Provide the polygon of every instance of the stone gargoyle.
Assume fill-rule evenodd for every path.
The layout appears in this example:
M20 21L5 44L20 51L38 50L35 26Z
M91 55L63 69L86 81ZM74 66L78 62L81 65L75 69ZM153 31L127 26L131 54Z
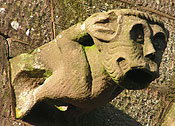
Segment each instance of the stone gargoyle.
M119 10L114 10L94 14L81 23L75 25L62 32L53 40L29 53L22 54L15 57L10 60L11 66L11 79L16 99L16 118L22 118L29 113L33 106L39 102L45 100L58 107L61 106L68 106L67 112L69 110L69 106L73 106L78 113L87 112L110 101L125 89L134 89L132 90L142 89L148 86L150 82L159 76L159 68L163 53L166 47L167 40L168 36L163 24L158 18L150 16L149 14L134 10L124 9Z

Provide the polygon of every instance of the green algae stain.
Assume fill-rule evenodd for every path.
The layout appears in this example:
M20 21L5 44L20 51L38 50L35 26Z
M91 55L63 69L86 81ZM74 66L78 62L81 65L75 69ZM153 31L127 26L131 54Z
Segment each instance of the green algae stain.
M52 71L50 70L45 70L45 73L43 74L44 78L45 79L49 78L52 74Z
M85 53L86 52L93 49L96 53L97 50L96 45L91 45L93 46L87 46L83 49L85 49Z
M58 110L62 111L66 111L68 108L68 106L60 106L54 105Z
M21 117L22 115L21 111L17 108L15 108L16 116L17 119Z
M22 54L18 56L17 56L14 58L10 60L11 67L11 71L12 83L13 81L13 80L17 73L20 71L32 69L33 62L33 58L32 55L30 55L26 53L25 53L23 54Z
M27 70L33 69L34 60L33 59L33 55L28 54L24 53L26 54L21 54L21 62L19 63L20 67L25 67L24 69L29 69ZM25 63L25 66L24 65Z

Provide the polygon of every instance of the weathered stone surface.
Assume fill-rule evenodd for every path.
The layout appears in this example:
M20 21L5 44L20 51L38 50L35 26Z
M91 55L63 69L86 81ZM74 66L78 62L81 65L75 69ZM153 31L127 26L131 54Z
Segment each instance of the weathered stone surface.
M124 89L142 89L148 86L151 81L158 77L158 70L161 60L163 52L166 46L166 42L168 37L163 25L158 18L154 17L154 18L147 14L137 11L126 9L121 10L112 10L108 12L104 12L95 14L90 17L81 24L79 23L60 33L53 41L38 48L32 52L27 54L22 54L10 60L11 64L12 79L12 83L16 97L16 118L23 118L33 107L36 104L40 101L49 99L49 102L57 106L68 105L68 111L70 118L76 117L80 114L91 110L110 101ZM77 113L76 115L71 113Z
M21 121L17 121L13 119L12 118L12 113L13 113L11 109L12 104L11 97L11 90L9 87L9 82L10 78L9 77L8 58L10 58L25 52L27 52L45 43L50 41L52 38L52 27L50 17L50 10L49 1L45 0L45 1L41 0L33 1L9 0L0 0L0 55L0 125L5 126L11 126L21 125L19 126L27 125L29 126L29 124L24 123Z
M168 44L164 54L162 62L160 66L160 77L150 85L148 89L145 90L133 91L124 90L118 97L110 103L114 105L108 105L98 109L90 114L91 121L85 121L89 119L89 115L85 116L84 121L85 122L80 124L89 126L92 121L94 122L94 125L114 126L119 125L125 126L132 125L134 126L138 124L130 120L134 119L141 123L140 125L146 126L159 125L159 121L154 119L159 118L162 120L161 113L166 110L169 105L174 97L174 82L172 81L174 70L174 52L174 46L175 39L174 32L174 21L172 17L174 14L175 5L173 0L154 0L156 1L148 0L112 0L108 1L104 0L93 1L85 0L64 0L53 0L54 4L54 14L57 34L61 31L80 21L84 20L93 13L118 8L132 8L130 9L145 11L157 16L161 17L165 24L165 27L170 31ZM51 28L50 5L49 0L47 4L38 4L38 0L32 1L28 0L19 2L26 3L33 3L30 5L36 5L42 8L35 11L31 10L31 12L36 14L41 13L40 10L47 8L48 11L42 11L42 17L38 17L40 21L47 20L44 23L44 29L39 30L45 35L38 36L37 33L40 31L30 32L30 36L36 36L38 38L31 38L37 40L37 43L34 41L31 42L27 40L19 39L23 36L26 37L27 29L20 33L21 34L16 34L15 30L9 34L14 34L14 38L18 37L18 40L14 39L12 40L14 47L10 52L17 52L10 57L15 56L20 53L27 52L26 48L31 48L31 47L24 43L31 43L32 49L38 46L50 41L52 38ZM25 22L22 17L21 19L14 13L24 9L24 5L28 9L30 9L29 4L21 4L19 7L13 6L17 0L1 0L0 5L4 4L0 8L0 15L1 25L0 30L3 34L7 35L9 29L7 28L11 27L11 21L7 19L17 18L25 23L32 24L36 22L30 18L25 18L26 20ZM41 119L36 124L46 125L48 117L42 119L42 114L38 116L32 115L35 119L39 120L38 117ZM121 110L129 116L123 116L122 114L118 114L118 111L115 111L112 106ZM41 111L37 113L46 112L46 107L42 107ZM27 15L26 11L22 11L21 15ZM3 14L4 10L3 8L7 8L5 12L9 12ZM49 30L47 32L43 32L45 28ZM94 118L92 117L97 114L98 117ZM39 40L44 38L45 42ZM18 125L17 122L11 125ZM19 43L18 44L19 40L24 44ZM3 19L5 14L6 20ZM5 75L4 71L1 75ZM11 119L6 119L4 120L8 121ZM41 109L36 108L35 110L39 110ZM14 9L11 8L15 8L15 12ZM38 27L41 25L37 25ZM46 22L49 21L50 23Z
M165 116L164 120L161 122L163 122L161 126L174 126L175 124L175 117L174 119L175 115L175 104L173 103L169 109L166 115Z

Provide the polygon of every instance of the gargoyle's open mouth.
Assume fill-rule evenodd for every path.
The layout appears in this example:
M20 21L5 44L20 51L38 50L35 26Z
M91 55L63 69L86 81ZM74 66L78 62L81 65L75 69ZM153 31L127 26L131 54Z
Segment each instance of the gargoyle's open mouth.
M129 71L128 71L124 77L122 78L120 82L121 82L120 85L125 88L128 89L136 90L138 89L142 89L148 86L151 81L153 81L154 77L155 78L153 74L154 73L152 73L149 71L145 69L133 69Z

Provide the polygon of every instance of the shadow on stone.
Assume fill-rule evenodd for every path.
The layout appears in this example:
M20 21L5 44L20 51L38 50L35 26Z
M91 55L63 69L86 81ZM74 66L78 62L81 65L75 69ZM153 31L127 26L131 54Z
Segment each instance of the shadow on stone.
M141 124L131 117L122 111L117 109L116 107L111 104L106 104L108 105L102 106L87 114L82 115L79 119L78 124L79 122L79 126L142 126ZM59 111L55 108L47 104L47 102L43 102L38 104L37 104L27 116L25 116L23 120L36 126L68 126L65 118L63 112Z
M33 108L28 115L26 115L23 119L23 121L25 121L35 126L67 126L67 123L63 115L63 112L60 111L54 107L48 104L48 103L44 101L42 102L41 102L34 106Z
M141 124L131 117L111 104L106 104L108 105L102 106L87 114L82 116L83 117L81 117L79 122L80 126L142 126Z

